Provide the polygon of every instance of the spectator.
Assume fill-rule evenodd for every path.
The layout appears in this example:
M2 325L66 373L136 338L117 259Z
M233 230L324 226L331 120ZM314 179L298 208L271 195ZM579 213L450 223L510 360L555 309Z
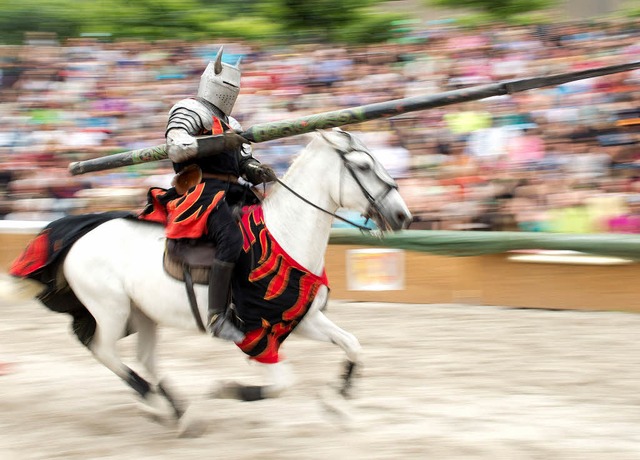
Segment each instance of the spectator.
M630 179L640 167L640 70L568 83L563 85L448 106L360 124L356 129L371 139L370 146L408 190L413 212L427 226L435 228L502 228L515 225L521 230L547 231L570 227L584 231L618 231L627 227L604 212L610 199L639 191L618 189L636 187L638 182ZM110 206L136 206L153 176L163 178L172 172L168 161L90 174L80 178L69 178L65 166L70 162L163 143L165 115L174 102L196 93L200 71L215 54L220 45L208 43L126 41L109 43L83 37L62 43L29 44L3 49L0 58L0 218L47 217L100 209ZM558 24L553 27L491 25L469 30L450 22L411 32L417 37L429 37L428 47L412 41L356 47L334 47L306 44L270 48L238 43L226 44L231 64L243 57L243 90L233 111L244 126L405 97L436 94L448 90L501 80L590 68L632 60L637 54L640 30L631 19L622 27L587 22ZM307 139L297 136L265 144L261 150L281 174ZM584 225L562 225L580 220L576 215L584 215Z

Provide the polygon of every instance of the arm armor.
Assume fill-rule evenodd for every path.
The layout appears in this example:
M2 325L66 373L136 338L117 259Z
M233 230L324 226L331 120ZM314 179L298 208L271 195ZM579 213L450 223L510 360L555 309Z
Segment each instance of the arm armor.
M223 151L225 146L224 141L224 136L201 136L211 132L213 116L218 116L214 107L205 104L195 99L189 98L180 101L173 106L169 113L169 118L165 134L167 153L170 160L175 163L185 162L191 159L214 155ZM222 115L222 120L227 122L227 117Z
M186 161L190 159L198 159L210 157L228 151L238 151L239 161L243 159L242 153L244 145L243 142L247 142L244 138L234 133L227 133L216 135L194 137L186 134L184 130L178 129L173 129L167 133L167 151L170 159L177 163Z
M180 163L196 157L198 153L198 143L196 138L188 133L185 129L170 129L166 135L166 150L170 160L175 163Z

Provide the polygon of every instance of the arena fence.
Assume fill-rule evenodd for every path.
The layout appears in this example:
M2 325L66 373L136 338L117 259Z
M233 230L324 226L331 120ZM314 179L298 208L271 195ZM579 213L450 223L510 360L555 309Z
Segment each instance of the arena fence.
M600 234L563 234L506 232L413 230L386 236L382 239L350 229L336 229L332 234L326 260L332 288L332 298L367 301L469 304L558 309L603 310L640 312L640 299L635 288L640 272L640 235Z
M364 234L358 230L344 229L335 229L331 235L330 244L351 245L380 246L450 256L473 256L500 253L517 250L552 250L575 251L594 255L622 257L640 261L640 235L622 234L569 234L526 232L453 231L411 230L385 236L381 239L371 235Z

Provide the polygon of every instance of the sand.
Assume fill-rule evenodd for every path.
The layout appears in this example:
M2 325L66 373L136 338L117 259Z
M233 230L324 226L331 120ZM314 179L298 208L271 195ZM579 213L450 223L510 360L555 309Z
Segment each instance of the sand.
M188 331L161 329L160 366L176 390L192 402L188 417L206 422L207 431L197 438L179 438L175 427L159 424L142 415L131 390L92 358L69 332L68 317L50 312L34 301L20 305L0 305L0 459L334 459L581 459L640 459L640 315L606 312L551 311L453 305L415 305L331 302L328 315L338 324L355 334L363 344L363 364L352 399L339 405L349 411L342 415L329 411L320 396L339 376L344 354L335 346L292 337L283 346L297 378L297 385L279 399L251 403L207 398L209 391L220 379L231 378L257 383L257 371L233 345ZM133 339L122 341L122 354L133 366Z

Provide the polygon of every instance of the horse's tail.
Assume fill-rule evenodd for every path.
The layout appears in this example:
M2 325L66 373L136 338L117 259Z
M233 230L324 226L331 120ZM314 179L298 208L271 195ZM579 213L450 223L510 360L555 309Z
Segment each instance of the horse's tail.
M60 313L69 313L73 318L72 329L74 333L83 344L88 347L95 333L97 323L91 314L70 289L63 289L53 292L47 289L47 286L37 281L27 278L17 277L0 272L0 303L21 303L38 298L44 306L53 311Z
M2 273L0 275L0 299L7 302L24 302L33 299L44 290L45 286L37 281L27 278L21 278Z

